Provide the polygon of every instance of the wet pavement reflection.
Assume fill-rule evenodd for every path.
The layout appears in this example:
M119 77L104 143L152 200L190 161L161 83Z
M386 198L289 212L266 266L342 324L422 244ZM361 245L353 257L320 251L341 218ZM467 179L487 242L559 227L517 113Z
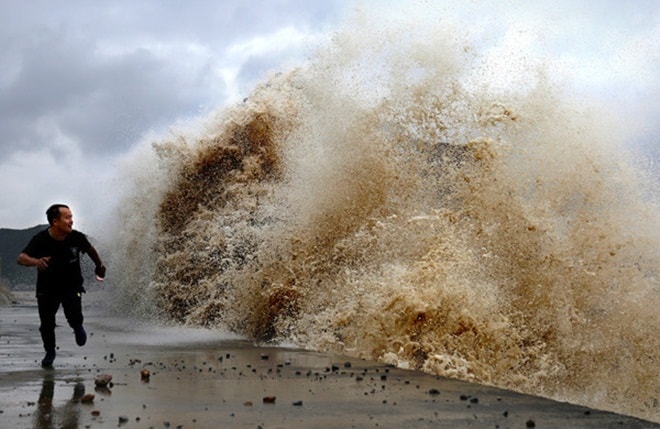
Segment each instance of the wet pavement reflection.
M55 391L56 384L53 372L46 372L43 378L42 385L37 404L36 410L34 414L33 425L34 429L49 429L54 428L71 429L75 429L79 428L80 422L80 401L85 393L85 387L83 383L79 382L74 384L71 398L61 405L54 405Z

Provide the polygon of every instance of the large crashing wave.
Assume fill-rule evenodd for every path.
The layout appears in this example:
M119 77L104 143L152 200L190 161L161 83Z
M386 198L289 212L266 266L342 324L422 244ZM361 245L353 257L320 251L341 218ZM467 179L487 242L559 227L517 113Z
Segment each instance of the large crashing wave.
M122 305L142 311L149 309L180 322L232 330L257 341L283 341L311 349L336 352L617 411L657 420L659 368L658 319L658 216L640 172L633 171L612 140L611 128L563 97L545 70L513 91L493 90L479 78L485 59L446 31L417 34L381 31L376 39L341 33L306 66L274 77L258 86L247 99L207 120L202 131L157 141L148 155L141 155L130 175L136 186L122 202L121 212L136 213L118 234L115 265L123 268Z

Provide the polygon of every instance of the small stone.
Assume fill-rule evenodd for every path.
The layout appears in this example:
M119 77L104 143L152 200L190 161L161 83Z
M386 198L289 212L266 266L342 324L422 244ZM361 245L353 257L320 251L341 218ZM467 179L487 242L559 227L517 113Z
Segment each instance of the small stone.
M100 374L102 375L98 375L95 379L95 382L96 386L106 386L110 383L112 379L112 375L108 374Z
M534 428L535 426L535 422L531 419L526 422L526 427L530 428Z
M265 354L260 354L260 358L263 360L267 360L269 359L269 355Z
M149 381L151 372L148 370L150 369L144 368L140 371L141 379L142 381L147 382Z
M476 403L475 404L479 402L478 398L474 397L470 399L471 404L472 403Z
M465 401L469 399L470 397L466 395L460 395L460 399L461 401Z
M89 404L93 403L95 396L94 394L85 394L80 400L81 403L85 404Z
M99 415L101 414L99 410L93 410L92 412L91 410L91 415L95 417L101 416Z
M276 400L276 397L274 396L266 396L268 397L263 397L263 403L274 404Z
M303 405L303 401L301 400L300 400L293 402L292 405L295 406L301 406Z
M243 405L247 407L249 407L253 406L253 405L252 401L245 401Z
M437 389L433 388L428 391L429 394L435 396L435 395L439 395L440 393L441 392Z

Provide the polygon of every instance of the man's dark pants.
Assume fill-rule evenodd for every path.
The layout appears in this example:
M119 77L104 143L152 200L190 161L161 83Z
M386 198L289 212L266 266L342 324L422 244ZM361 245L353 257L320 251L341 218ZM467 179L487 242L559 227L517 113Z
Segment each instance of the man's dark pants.
M56 319L56 314L60 305L62 305L65 316L70 327L74 329L81 327L83 323L83 318L81 302L81 298L79 293L66 293L59 295L37 295L39 318L40 316L40 331L44 348L46 352L54 352L56 347L55 333Z

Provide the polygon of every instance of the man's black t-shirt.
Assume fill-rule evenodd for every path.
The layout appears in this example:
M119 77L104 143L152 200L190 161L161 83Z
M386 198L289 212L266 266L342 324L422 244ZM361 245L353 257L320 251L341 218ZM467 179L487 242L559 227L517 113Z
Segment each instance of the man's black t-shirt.
M22 252L34 258L51 257L50 261L46 270L38 271L36 296L45 295L58 295L68 292L84 292L80 263L80 252L87 253L91 245L86 236L81 232L74 230L66 236L64 240L54 240L46 229L36 234Z

